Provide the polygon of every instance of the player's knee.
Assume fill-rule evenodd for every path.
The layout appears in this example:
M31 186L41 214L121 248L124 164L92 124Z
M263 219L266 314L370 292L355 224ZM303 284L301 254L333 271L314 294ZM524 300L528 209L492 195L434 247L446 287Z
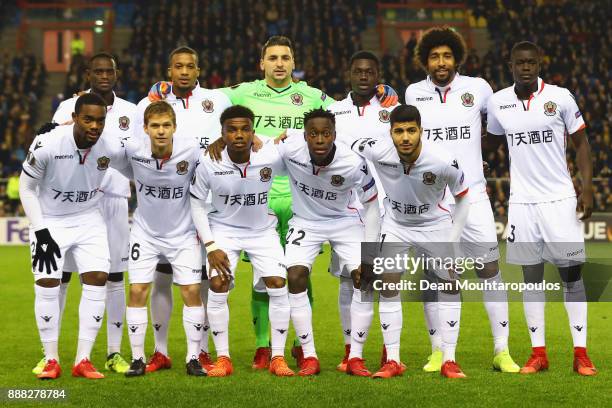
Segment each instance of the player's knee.
M189 307L193 307L200 306L202 303L200 295L200 284L193 284L191 285L181 285L180 288L181 294L183 298L185 305Z
M267 277L263 279L267 288L282 288L284 287L286 282L284 278L280 277Z
M112 273L109 273L108 277L108 281L113 282L122 282L123 280L123 272L116 272Z
M64 283L69 283L71 279L72 275L72 273L70 272L63 272L62 275L61 282Z
M210 284L210 290L211 290L216 293L221 293L228 292L229 290L229 283L228 281L224 281L218 276L214 276L209 280Z
M575 282L581 279L582 277L581 271L582 265L576 265L571 267L563 268L559 268L559 273L562 281L568 283Z
M538 264L536 265L526 265L522 267L523 274L525 283L539 283L543 281L544 271L544 264Z
M288 282L289 292L294 294L303 292L307 290L308 282L308 268L304 266L299 265L295 266L288 267L287 278Z
M38 280L35 283L36 285L41 287L50 288L55 287L60 285L60 279L43 278Z
M95 286L103 286L107 283L108 273L104 272L86 272L81 275L82 284L85 284Z
M440 279L439 282L442 286L441 292L448 295L455 295L459 294L460 290L458 283L459 283L458 280L449 281Z
M493 261L491 262L485 263L482 268L475 268L476 273L479 278L484 279L490 279L496 276L499 270L499 266L497 261Z
M158 264L156 268L156 271L160 273L168 274L172 274L172 268L170 264Z
M129 300L128 305L131 307L145 307L148 293L150 286L149 284L131 284L129 290Z

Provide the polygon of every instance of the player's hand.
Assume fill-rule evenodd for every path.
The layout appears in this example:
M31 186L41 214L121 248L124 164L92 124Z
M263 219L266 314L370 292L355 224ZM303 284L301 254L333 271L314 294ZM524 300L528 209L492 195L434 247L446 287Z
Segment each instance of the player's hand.
M279 144L279 143L284 141L288 136L287 137L287 132L285 129L274 141L274 144Z
M218 139L209 145L205 152L205 155L210 155L211 159L216 162L222 161L221 160L221 152L225 149L226 145L222 138L218 138Z
M231 280L231 276L230 263L228 258L225 252L220 249L215 250L207 253L207 256L211 271L214 269L218 272L220 277L222 281L227 281Z
M44 124L36 131L36 135L39 135L47 133L54 129L55 127L59 126L59 124L54 122L49 122Z
M54 272L58 270L57 265L54 257L61 258L61 253L58 245L52 238L48 229L44 228L35 232L36 239L35 250L33 257L33 268L35 270L38 264L38 272L43 272L43 268L46 269L47 274L52 274L52 267Z
M148 96L149 101L152 102L163 100L165 100L167 96L171 91L172 87L172 82L166 81L159 81L152 86L149 91Z
M487 176L490 174L490 167L488 163L489 162L484 161L482 162L483 168L483 173L486 177Z
M398 103L398 94L393 88L388 85L384 84L380 84L376 86L376 95L382 107L387 108L391 107Z
M253 152L257 152L258 151L262 148L264 143L263 142L257 135L254 135L251 149Z
M582 192L578 198L577 210L580 214L579 219L582 221L589 219L591 217L593 209L593 190L592 186L588 186L583 188Z

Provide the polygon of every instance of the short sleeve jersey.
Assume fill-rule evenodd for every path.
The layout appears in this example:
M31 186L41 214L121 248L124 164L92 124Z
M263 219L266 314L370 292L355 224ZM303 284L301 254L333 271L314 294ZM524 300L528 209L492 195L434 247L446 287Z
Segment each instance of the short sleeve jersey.
M131 167L136 191L138 204L132 221L147 234L169 246L173 245L173 239L182 237L188 233L195 233L195 228L191 217L189 197L189 188L200 154L199 145L195 139L175 139L173 143L173 149L170 158L159 159L152 156L150 141L146 140L142 143L131 139L126 145L124 160L124 165Z
M528 100L523 101L518 99L513 86L498 91L490 98L488 108L488 132L497 135L505 135L509 151L511 184L510 203L530 203L547 202L576 196L566 160L566 137L584 128L585 122L573 96L567 89L545 83L538 78L538 90L532 94Z
M255 133L274 138L287 129L304 129L304 113L319 108L326 108L335 101L322 91L307 85L305 81L291 82L286 88L278 89L269 86L264 79L246 82L229 88L222 89L234 105L244 105L253 111L255 115ZM290 188L286 177L275 178L270 195L290 196Z
M26 159L23 164L23 170L28 176L39 180L38 196L43 216L48 217L66 217L85 213L97 207L99 198L103 195L100 191L102 182L111 166L120 166L124 155L124 149L120 140L103 132L95 145L88 149L79 149L76 144L73 133L74 125L62 125L45 134L36 136L28 152Z
M136 105L130 102L120 98L115 95L113 105L108 107L107 110L104 133L110 137L114 137L123 140L132 136L134 131L135 123L134 119L135 117ZM126 197L130 197L130 190L129 181L117 171L113 169L109 169L105 178L102 184L101 190L104 194L113 196ZM60 124L68 123L72 123L72 115L78 97L74 97L61 102L52 118L53 122Z
M293 203L294 217L298 218L307 227L315 228L320 227L322 222L353 221L359 222L359 213L352 205L354 199L352 191L356 191L360 202L365 203L375 199L377 195L376 183L364 159L350 150L348 146L341 143L335 144L335 151L333 159L329 165L321 167L314 164L311 159L307 144L303 136L291 135L284 142L276 145L284 161L290 180Z
M417 107L421 116L421 124L423 129L422 142L426 144L437 144L461 159L465 176L465 183L470 189L470 200L474 202L487 198L486 187L486 181L483 173L481 140L483 115L486 115L487 103L493 92L489 84L483 79L456 74L451 83L444 87L439 87L432 82L430 77L419 82L410 85L406 90L405 97L406 103Z
M241 237L247 234L275 227L278 220L268 207L269 193L272 183L272 178L279 174L284 174L284 166L281 158L272 142L267 142L259 151L250 153L250 159L247 163L239 164L234 163L229 156L226 149L222 151L222 157L220 162L213 161L209 156L203 156L194 176L193 183L190 190L193 197L203 200L210 194L212 199L212 210L208 215L212 231L221 231L229 236Z
M447 185L454 196L461 196L467 193L468 188L464 183L464 174L457 160L448 152L439 146L431 144L424 144L417 160L411 164L404 163L399 157L392 140L388 138L383 140L362 139L353 143L352 149L367 159L372 161L376 168L387 195L385 199L385 213L384 217L401 226L417 230L438 230L450 227L452 223L449 211L442 206Z

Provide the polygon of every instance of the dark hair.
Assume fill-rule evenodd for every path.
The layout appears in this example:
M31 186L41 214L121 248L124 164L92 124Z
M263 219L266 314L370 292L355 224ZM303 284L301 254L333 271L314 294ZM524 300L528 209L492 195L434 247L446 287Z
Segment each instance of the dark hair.
M224 122L230 119L239 118L246 118L250 120L254 124L254 114L252 110L244 106L240 105L234 105L230 107L225 109L222 113L220 117L220 122L223 127Z
M516 51L533 51L537 53L538 59L541 58L542 52L541 48L536 44L532 42L528 41L522 41L515 44L514 45L511 50L510 57L512 58Z
M107 59L111 60L114 64L116 69L118 67L119 63L117 58L113 55L109 53L105 52L100 52L98 53L97 53L91 57L90 58L88 62L88 67L90 70L94 60L99 59Z
M322 118L329 119L335 127L335 116L331 111L322 109L323 108L318 108L305 113L304 118L304 127L306 126L307 122L313 119L318 118Z
M381 68L380 67L380 62L377 56L372 52L364 50L360 50L362 51L358 51L351 56L349 64L349 68L352 67L353 62L356 60L364 59L369 60L371 60L375 62L377 69Z
M421 117L420 113L416 107L412 105L399 105L391 112L390 119L390 125L392 128L394 124L398 122L410 122L415 121L420 128L421 126Z
M274 46L287 46L290 50L293 57L294 51L292 43L290 39L286 36L274 35L269 38L263 46L261 52L261 59L263 59L265 55L267 48Z
M77 98L74 110L76 114L79 114L81 110L83 105L95 105L104 107L105 112L106 111L107 105L104 99L99 95L95 93L86 93Z
M169 56L168 64L170 65L173 57L178 54L189 54L193 55L195 60L196 66L199 66L199 60L197 52L192 48L187 46L180 46L172 51Z
M154 115L158 115L167 114L171 117L173 123L176 127L176 115L171 105L164 101L156 101L148 105L144 112L144 124L147 125L150 117Z
M448 46L452 51L457 66L458 66L464 63L466 58L466 45L462 35L452 28L447 26L441 27L433 27L424 32L421 38L415 48L415 60L425 71L427 68L427 63L430 51L435 47L444 46Z

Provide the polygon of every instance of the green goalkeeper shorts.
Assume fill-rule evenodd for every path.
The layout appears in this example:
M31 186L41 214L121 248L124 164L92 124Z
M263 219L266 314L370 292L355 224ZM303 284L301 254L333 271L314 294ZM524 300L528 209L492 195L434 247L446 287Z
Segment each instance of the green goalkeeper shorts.
M277 229L283 248L285 245L285 241L288 230L288 226L289 222L293 215L292 208L292 197L289 195L284 195L280 196L270 196L269 207L274 212L278 220Z

